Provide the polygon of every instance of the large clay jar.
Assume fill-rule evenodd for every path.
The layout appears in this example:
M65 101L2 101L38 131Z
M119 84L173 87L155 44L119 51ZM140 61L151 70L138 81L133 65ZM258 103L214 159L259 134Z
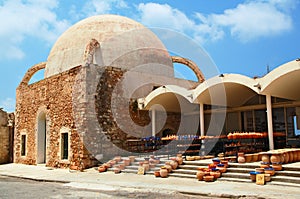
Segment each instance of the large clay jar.
M177 161L179 165L183 164L183 161L182 154L177 154L176 161Z
M245 163L245 160L244 153L238 153L238 163Z
M272 154L270 158L271 163L274 163L281 162L281 158L279 154Z
M199 181L203 180L204 172L202 170L198 170L196 174L197 178Z
M135 160L135 156L129 156L129 159L132 164Z
M143 166L145 171L148 171L150 168L149 161L144 161Z
M173 170L177 169L178 165L179 164L175 161L171 161L170 164Z
M270 158L269 155L265 154L262 155L262 160L261 158L262 162L270 163L268 162L270 162Z
M169 173L173 172L172 171L172 165L171 167L170 162L167 162L166 161L165 166Z
M160 177L164 178L168 176L168 171L166 167L164 165L162 168L161 166L160 173Z

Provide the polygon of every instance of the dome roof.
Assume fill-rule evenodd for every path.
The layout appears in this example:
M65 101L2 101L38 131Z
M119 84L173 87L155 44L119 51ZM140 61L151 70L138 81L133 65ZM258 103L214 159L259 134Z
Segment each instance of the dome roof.
M155 34L141 24L135 21L125 17L114 15L98 15L83 20L72 26L60 36L54 45L49 54L45 70L45 77L47 77L58 74L77 66L86 64L85 55L88 44L94 41L98 44L97 48L94 53L92 62L100 66L113 66L128 69L143 64L142 62L153 60L153 55L158 56L158 58L154 58L155 62L169 66L172 66L172 61L167 51L162 43ZM141 59L141 56L146 57L145 59Z

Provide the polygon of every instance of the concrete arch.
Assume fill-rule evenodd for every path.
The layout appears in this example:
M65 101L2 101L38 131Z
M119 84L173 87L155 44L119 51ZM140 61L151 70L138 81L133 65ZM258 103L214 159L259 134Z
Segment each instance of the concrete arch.
M45 69L46 65L46 62L42 62L33 66L29 69L28 70L25 74L20 84L20 86L27 86L28 84L28 83L34 74L39 71L43 69Z
M249 77L237 74L224 74L211 78L199 85L194 89L193 95L194 103L199 103L210 104L233 107L234 106L240 106L256 94L259 94L259 90L257 86L259 80L250 78Z
M173 64L174 63L179 63L183 64L187 66L193 71L196 76L198 80L198 82L202 83L203 82L205 81L205 78L203 74L197 65L192 61L188 59L176 56L171 56Z
M158 104L163 105L166 110L175 112L182 111L179 109L183 109L186 110L190 109L193 104L192 103L192 94L191 90L188 90L184 88L174 85L165 85L167 86L162 86L158 88L153 91L146 97L143 100L144 109L150 109L151 105Z
M300 60L298 59L284 64L273 70L262 78L261 79L259 83L260 83L261 89L261 93L265 95L269 95L288 99L295 100L300 100L300 95L299 91L298 86L300 83Z

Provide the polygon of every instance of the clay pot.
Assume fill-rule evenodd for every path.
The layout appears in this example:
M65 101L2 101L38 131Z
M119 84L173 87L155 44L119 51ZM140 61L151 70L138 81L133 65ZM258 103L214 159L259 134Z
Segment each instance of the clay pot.
M104 172L108 169L104 166L99 166L98 169L99 172Z
M117 174L118 174L122 171L121 170L119 167L115 167L114 169L114 173Z
M227 169L224 164L218 164L216 168L222 173L225 173Z
M182 156L180 157L178 156L176 157L176 160L178 162L179 165L183 164L183 159ZM181 155L181 154L180 154Z
M275 175L275 171L274 168L265 168L264 171L264 173L272 175L272 176Z
M158 170L159 171L154 171L154 176L156 177L160 177L160 171Z
M246 154L247 155L244 155L245 159L245 163L246 162L248 163L252 161L252 155L250 154Z
M177 169L178 165L179 164L175 161L171 161L170 164L173 170Z
M167 161L165 166L169 173L173 172L172 171L172 167L169 162L168 163Z
M238 163L245 163L246 161L246 160L243 153L239 153L238 159Z
M149 161L144 161L143 166L145 171L149 171L150 168Z
M272 164L272 168L276 171L281 171L282 169L282 164Z
M250 178L252 182L255 182L256 180L256 174L260 174L260 172L256 172L252 171L248 174L250 174Z
M115 156L113 160L117 162L117 163L121 161L122 160L121 156L116 156L116 158Z
M123 161L125 165L125 166L129 166L130 164L130 160L128 159L124 159Z
M259 155L257 154L252 154L252 162L257 162L258 160Z
M119 168L122 170L126 169L125 168L125 164L119 164Z
M212 160L214 165L216 165L220 164L220 160L217 158L215 158Z
M160 173L160 177L165 178L168 176L168 172L167 168L163 166L162 168L161 166Z
M129 156L130 163L133 163L135 160L135 156Z
M186 160L189 161L194 161L196 159L192 156L186 156Z
M270 158L269 155L265 154L262 154L262 160L261 158L262 162L270 163L268 162L270 162Z
M205 175L203 171L202 170L198 170L196 174L196 176L199 181L203 180L203 176Z
M210 176L214 176L214 179L216 179L220 177L221 176L221 172L217 170L213 171L211 171L210 174Z
M280 162L281 160L281 158L279 154L272 154L270 158L270 162L273 163Z
M283 153L284 157L284 162L285 164L289 162L289 153L285 152Z
M264 177L265 182L270 182L271 180L271 175L266 173L265 172Z
M289 163L295 162L294 161L293 151L292 153L291 151L287 153L289 153Z
M213 182L214 180L214 176L208 175L207 176L203 176L204 181L207 182Z
M228 160L221 160L221 164L222 164L226 167L228 167Z
M269 168L270 166L271 165L267 162L261 162L260 167L263 168Z
M256 173L257 172L264 173L265 169L263 168L255 168Z

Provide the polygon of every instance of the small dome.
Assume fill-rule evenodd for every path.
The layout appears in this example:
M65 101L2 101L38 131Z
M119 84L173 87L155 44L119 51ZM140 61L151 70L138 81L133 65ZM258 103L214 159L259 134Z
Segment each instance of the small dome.
M49 77L68 70L77 66L86 64L85 55L88 44L92 41L98 45L94 53L92 62L100 66L112 66L124 69L129 69L138 65L145 64L145 62L154 62L172 67L172 61L167 51L162 43L154 33L139 23L135 21L125 17L114 15L100 15L88 18L81 21L72 26L60 36L54 45L49 54L45 70L45 77Z

